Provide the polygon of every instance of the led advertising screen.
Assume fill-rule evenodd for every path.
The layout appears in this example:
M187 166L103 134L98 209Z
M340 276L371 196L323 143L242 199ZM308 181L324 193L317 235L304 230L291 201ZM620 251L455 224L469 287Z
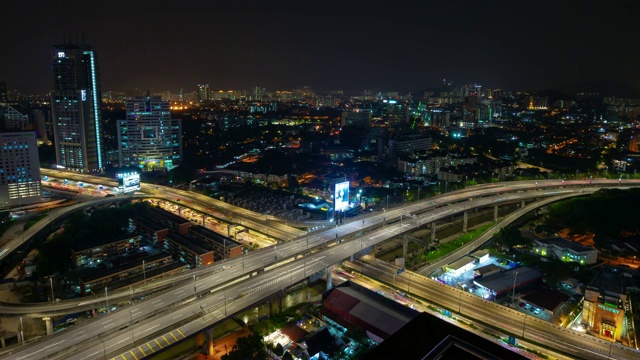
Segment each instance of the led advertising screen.
M335 184L334 201L335 207L335 211L341 211L347 209L349 202L349 181Z
M123 174L117 174L118 179L119 187L124 193L136 192L134 191L140 190L140 175L137 173L125 173Z

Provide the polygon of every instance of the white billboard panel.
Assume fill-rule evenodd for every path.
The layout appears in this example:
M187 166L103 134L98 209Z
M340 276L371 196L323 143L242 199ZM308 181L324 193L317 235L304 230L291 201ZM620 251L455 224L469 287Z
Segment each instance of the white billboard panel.
M347 209L349 204L349 182L348 181L335 184L334 201L335 211L341 211Z
M119 186L123 193L127 193L134 192L140 189L140 175L137 173L127 173L123 174L118 174L118 178Z

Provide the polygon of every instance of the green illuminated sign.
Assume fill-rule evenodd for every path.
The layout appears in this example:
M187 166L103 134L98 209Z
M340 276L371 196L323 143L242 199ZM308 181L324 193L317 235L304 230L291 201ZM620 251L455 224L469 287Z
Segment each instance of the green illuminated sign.
M619 314L620 312L621 311L604 305L602 304L598 304L598 308L599 307L604 310L615 313L615 314Z

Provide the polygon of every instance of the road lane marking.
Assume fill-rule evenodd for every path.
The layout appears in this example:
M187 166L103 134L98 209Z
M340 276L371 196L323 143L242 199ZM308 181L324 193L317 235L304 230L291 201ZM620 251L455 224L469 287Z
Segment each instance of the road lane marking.
M170 343L163 334L162 337L165 341L165 343L166 341L169 346L170 344Z
M132 350L130 350L131 355L133 356L135 360L138 360L137 356L134 354Z
M152 347L152 346L149 345L149 343L144 344L147 345L147 346L152 353L154 353L155 352Z
M184 337L182 338L186 337L178 328L177 331Z
M172 332L169 333L177 342L178 340Z
M142 354L146 357L147 356L145 352L144 351L140 345L138 348Z
M154 340L158 345L161 349L163 348L161 344L159 343L157 339L154 339Z

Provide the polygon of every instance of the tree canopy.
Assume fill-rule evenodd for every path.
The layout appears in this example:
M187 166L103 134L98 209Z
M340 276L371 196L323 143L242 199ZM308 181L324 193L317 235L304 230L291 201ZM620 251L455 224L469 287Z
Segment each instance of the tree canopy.
M250 335L238 338L231 351L220 358L223 360L266 360L270 358L262 338L260 334L254 332Z
M550 222L554 222L571 228L573 232L579 233L588 231L597 235L617 237L623 232L640 232L640 209L637 205L640 201L640 189L602 189L590 196L571 199L551 205L549 213Z

